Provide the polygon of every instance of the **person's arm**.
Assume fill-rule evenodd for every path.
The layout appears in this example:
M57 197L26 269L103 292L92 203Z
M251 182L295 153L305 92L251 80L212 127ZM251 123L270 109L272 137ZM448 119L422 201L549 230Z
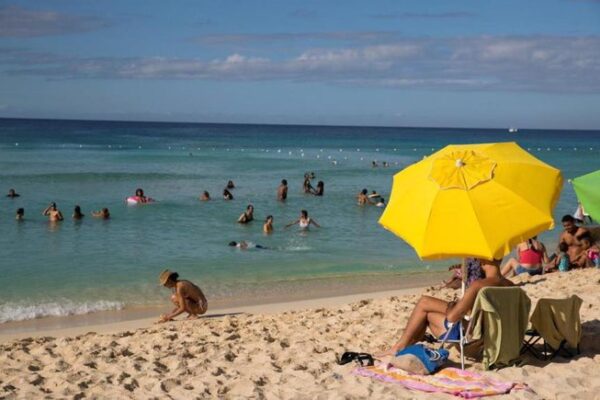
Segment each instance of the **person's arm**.
M247 222L247 218L245 213L242 213L238 219L237 222L242 223Z
M541 244L542 250L542 257L543 263L547 263L546 264L550 262L549 256L548 256L546 248L544 244Z
M299 219L295 221L286 225L285 228L286 228L290 227L299 223Z
M44 216L48 216L49 214L49 212L52 206L50 205L45 209L43 210L42 215Z
M320 226L312 217L310 220L310 223L314 225L315 226L320 228Z
M64 220L64 218L61 212L59 211L57 211L57 219L60 221Z
M185 312L185 303L183 289L180 287L178 287L175 293L179 307L177 307L170 313L161 316L159 323L166 322L172 320L176 317Z

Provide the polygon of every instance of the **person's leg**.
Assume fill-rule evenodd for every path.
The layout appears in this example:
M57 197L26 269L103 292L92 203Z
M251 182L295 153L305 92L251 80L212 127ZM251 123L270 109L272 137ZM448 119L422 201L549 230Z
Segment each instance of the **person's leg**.
M506 277L511 276L514 274L516 275L516 269L519 265L519 262L514 258L510 258L507 262L501 269L501 271L502 275Z
M443 322L448 306L448 302L429 296L422 296L416 305L408 321L400 340L390 350L391 355L422 339L429 324L431 324L432 331L435 335L444 331Z
M185 310L189 315L188 314L188 319L194 319L207 312L207 307L199 302L195 302L189 299L186 299L185 304Z

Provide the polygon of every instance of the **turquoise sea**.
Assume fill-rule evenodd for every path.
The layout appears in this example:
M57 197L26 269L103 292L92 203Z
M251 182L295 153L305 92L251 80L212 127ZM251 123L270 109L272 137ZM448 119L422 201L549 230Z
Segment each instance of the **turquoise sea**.
M0 322L158 304L164 302L166 292L157 286L158 273L168 267L203 287L210 300L280 297L301 293L320 283L339 290L344 285L385 282L413 273L446 268L446 263L430 264L420 262L409 247L377 224L382 208L356 206L355 196L361 189L376 190L388 199L393 173L450 143L516 141L537 157L561 169L566 179L600 169L600 131L567 131L521 130L515 134L505 130L244 125L0 119L0 192L14 188L21 196L15 199L0 197ZM325 183L325 194L322 198L301 193L303 173L311 171ZM306 232L282 227L296 218L303 208L323 227ZM566 182L555 217L572 212L576 206L575 194ZM158 202L143 206L127 206L124 200L139 187ZM53 200L66 217L64 222L52 225L40 213ZM245 240L267 246L269 250L235 250L226 245L231 241ZM255 221L243 227L235 221L249 203L255 205ZM276 202L276 189L282 178L290 183L287 203ZM269 237L262 234L262 222L269 213L275 217L275 233ZM234 201L225 202L220 194L229 178L235 182ZM109 222L91 218L91 211L108 206L113 217ZM80 204L86 216L82 222L70 219L74 205ZM557 231L541 235L548 245L556 244ZM25 208L25 221L17 222L13 217L18 207ZM214 200L200 203L198 195L207 189ZM389 162L389 167L371 168L372 160Z

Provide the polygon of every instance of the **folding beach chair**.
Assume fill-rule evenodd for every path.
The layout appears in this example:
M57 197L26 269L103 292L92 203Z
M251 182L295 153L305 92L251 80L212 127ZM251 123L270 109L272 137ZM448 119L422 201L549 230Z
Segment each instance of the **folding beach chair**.
M574 295L564 299L551 299L545 298L539 300L531 317L531 328L526 331L526 338L523 342L521 354L528 352L540 360L548 360L560 355L569 358L580 353L581 325L579 312L582 304L582 299ZM537 343L542 345L541 350L536 348Z
M484 367L488 369L494 364L498 365L508 363L520 357L520 350L527 324L530 307L530 300L522 289L515 287L486 287L479 290L466 330L459 329L459 340L449 340L450 328L443 339L436 341L441 342L442 348L446 343L457 344L460 350L461 368L464 369L465 347L479 340L483 340L483 351L482 349Z

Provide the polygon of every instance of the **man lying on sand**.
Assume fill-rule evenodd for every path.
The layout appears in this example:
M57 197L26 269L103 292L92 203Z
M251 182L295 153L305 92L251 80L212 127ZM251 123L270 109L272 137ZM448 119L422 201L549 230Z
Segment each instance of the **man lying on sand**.
M175 308L170 313L161 315L158 323L171 321L176 317L184 312L188 312L188 319L196 319L201 315L206 313L207 309L207 300L200 288L191 282L186 280L178 280L179 275L175 272L172 272L167 269L162 272L159 277L159 281L162 286L172 289L173 293L170 300L175 304Z
M410 317L399 341L388 350L376 355L379 359L389 356L393 357L396 353L417 342L423 340L427 327L438 338L443 338L449 329L448 339L458 339L461 326L458 322L471 311L480 288L491 286L513 286L513 283L502 276L499 268L501 260L490 261L479 259L485 278L475 281L465 292L464 296L456 302L448 302L429 296L422 296L416 305Z

